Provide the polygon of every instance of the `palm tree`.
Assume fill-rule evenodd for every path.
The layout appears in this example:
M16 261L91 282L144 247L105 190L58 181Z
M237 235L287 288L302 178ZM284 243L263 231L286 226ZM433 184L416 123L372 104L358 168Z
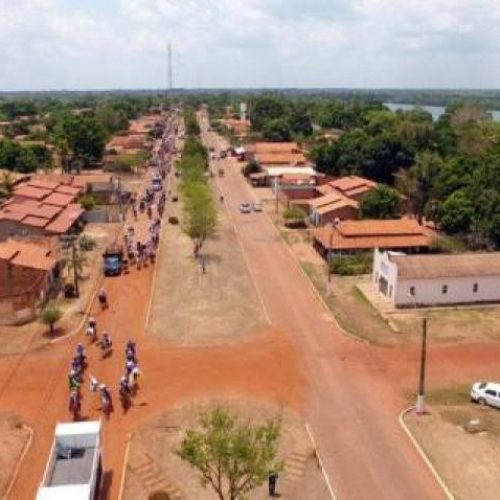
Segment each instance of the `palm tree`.
M75 295L79 298L79 281L83 272L85 265L86 261L86 257L79 252L77 250L75 242L72 242L72 254L70 259L68 262L68 271L73 274Z
M7 198L11 196L14 190L14 185L15 183L14 178L11 172L3 172L2 177L0 181L0 196L3 196Z

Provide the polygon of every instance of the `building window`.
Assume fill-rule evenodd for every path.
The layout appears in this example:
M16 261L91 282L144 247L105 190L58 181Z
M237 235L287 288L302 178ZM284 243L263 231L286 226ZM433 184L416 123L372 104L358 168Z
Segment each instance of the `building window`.
M474 283L473 286L473 293L477 293L478 291L478 283Z
M447 285L443 285L442 288L442 294L447 294L448 290L448 286Z
M409 290L409 294L411 297L415 297L416 291L415 286L410 286Z

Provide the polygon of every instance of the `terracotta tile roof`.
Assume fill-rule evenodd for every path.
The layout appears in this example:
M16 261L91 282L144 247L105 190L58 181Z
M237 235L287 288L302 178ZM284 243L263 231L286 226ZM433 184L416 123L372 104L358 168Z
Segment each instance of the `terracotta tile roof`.
M363 194L368 192L376 188L377 184L371 180L356 176L346 176L330 182L328 184L329 187L336 189L341 192L345 195L351 197Z
M334 188L328 184L324 184L316 187L316 191L317 191L323 195L326 195L334 190Z
M67 194L55 192L43 200L43 203L49 205L54 205L60 207L65 207L71 203L74 200L75 196L71 194Z
M52 190L56 189L59 186L60 182L51 181L47 180L43 180L39 178L35 179L30 179L27 183L28 186L33 187L45 189Z
M20 221L26 217L26 214L18 212L17 212L0 211L0 220L8 220L15 221L19 222Z
M0 243L0 260L4 260L9 261L12 265L16 265L36 269L47 271L53 269L57 262L57 260L50 249L44 246L31 243L20 242L15 240L7 240L7 241Z
M11 212L17 213L50 219L51 218L61 211L61 208L54 206L27 202L27 203L20 202L18 203L12 203L8 205L3 208L3 212Z
M310 206L314 209L318 209L324 206L335 204L338 206L351 206L357 208L359 207L359 203L344 196L340 192L334 191L328 194L314 199L310 201Z
M301 153L258 153L255 157L256 161L262 165L303 165L307 163L305 156Z
M389 259L397 265L398 269L398 277L406 279L423 279L492 276L496 276L500 275L500 252L493 253L470 253L447 255L389 255Z
M23 225L27 225L37 227L42 227L42 228L48 225L50 221L50 219L37 217L35 216L26 216L22 221Z
M83 213L84 211L79 204L71 204L65 208L50 224L45 227L46 230L57 234L62 234L66 232Z
M355 250L379 248L400 248L429 247L432 239L426 234L425 229L414 220L408 219L397 220L349 220L341 221L334 227L327 226L313 230L313 236L323 247L335 250Z
M262 154L273 153L277 154L279 153L284 154L299 153L301 150L298 145L294 142L259 142L254 144L254 150L255 154Z
M392 235L405 235L424 234L425 230L415 219L391 219L389 220L371 220L349 221L344 221L338 226L338 230L345 236L369 236Z
M44 189L40 188L32 187L26 184L22 184L13 190L16 196L20 196L37 200L41 200L52 192L50 189Z
M81 187L76 186L60 185L56 188L55 192L64 194L76 196L82 191Z

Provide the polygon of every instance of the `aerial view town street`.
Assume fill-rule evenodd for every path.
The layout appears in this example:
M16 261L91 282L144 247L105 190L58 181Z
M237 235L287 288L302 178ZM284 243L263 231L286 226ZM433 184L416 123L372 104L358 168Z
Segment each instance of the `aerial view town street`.
M63 0L0 0L0 141L0 500L225 500L282 498L292 500L492 500L500 498L500 87L500 9L478 1L313 0L244 0L240 2L129 0L74 2Z

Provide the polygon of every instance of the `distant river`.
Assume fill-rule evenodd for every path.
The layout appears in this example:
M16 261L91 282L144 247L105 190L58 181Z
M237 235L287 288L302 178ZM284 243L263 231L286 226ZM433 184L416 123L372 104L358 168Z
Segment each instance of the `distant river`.
M434 120L436 120L445 112L445 108L441 106L421 105L417 107L420 107L432 114ZM413 109L418 106L411 104L389 103L385 103L383 104L393 111L401 110L405 111ZM491 111L488 111L492 114L493 120L500 122L500 111L489 110Z

